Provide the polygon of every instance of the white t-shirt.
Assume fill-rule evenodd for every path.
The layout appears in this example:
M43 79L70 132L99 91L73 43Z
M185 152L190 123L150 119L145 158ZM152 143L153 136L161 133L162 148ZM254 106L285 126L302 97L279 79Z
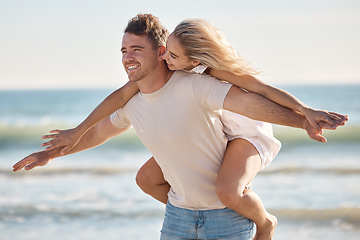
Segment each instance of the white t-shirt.
M218 80L207 75L194 74L181 71L176 71L167 83L156 92L148 94L138 93L122 108L111 115L111 120L114 125L121 128L126 128L132 125L143 143L153 155L163 172L166 180L172 188L168 194L170 203L181 208L200 210L225 208L218 198L215 189L216 179L226 147L227 142L220 119L225 97L232 85Z
M194 73L203 74L207 68L207 67L201 64L198 65L189 71L190 72Z

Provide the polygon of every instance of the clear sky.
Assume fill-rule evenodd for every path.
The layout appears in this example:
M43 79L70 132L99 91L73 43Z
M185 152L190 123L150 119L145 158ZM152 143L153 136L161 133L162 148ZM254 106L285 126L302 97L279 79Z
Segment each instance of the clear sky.
M305 0L299 1L261 0L231 1L225 0L159 1L143 0L133 1L111 0L10 0L0 0L0 89L69 88L109 88L121 86L127 81L121 62L120 48L123 31L129 19L139 13L151 13L158 17L171 32L181 20L188 18L204 18L221 30L240 53L258 69L265 73L259 77L272 85L293 84L343 84L360 83L360 0Z

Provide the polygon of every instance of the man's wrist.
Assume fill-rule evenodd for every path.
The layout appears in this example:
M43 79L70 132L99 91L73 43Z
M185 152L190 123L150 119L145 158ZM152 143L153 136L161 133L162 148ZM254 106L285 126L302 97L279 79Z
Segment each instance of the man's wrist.
M49 150L50 151L44 151L45 156L50 160L51 160L58 157L62 156L61 153L61 151L63 147L57 147L57 148Z
M301 125L300 126L302 127L299 127L305 130L307 129L307 123L308 123L307 119L303 116L301 120L300 119Z
M85 133L88 129L83 125L85 124L79 124L78 126L73 129L74 130L81 135L85 134Z

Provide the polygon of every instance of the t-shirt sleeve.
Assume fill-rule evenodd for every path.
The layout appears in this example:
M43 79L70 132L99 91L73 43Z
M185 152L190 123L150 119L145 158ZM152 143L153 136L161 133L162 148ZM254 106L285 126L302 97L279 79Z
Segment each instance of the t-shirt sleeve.
M111 115L110 114L110 119L113 125L119 128L130 128L131 126L131 122L126 118L125 117L124 110L121 108L120 108Z
M192 73L203 74L207 68L206 66L199 64L201 65L199 65L195 67L191 70L189 71Z
M211 110L223 109L224 100L226 96L232 85L232 84L221 81L208 75L201 75L197 74L194 76L193 87L194 94L197 99L202 105Z

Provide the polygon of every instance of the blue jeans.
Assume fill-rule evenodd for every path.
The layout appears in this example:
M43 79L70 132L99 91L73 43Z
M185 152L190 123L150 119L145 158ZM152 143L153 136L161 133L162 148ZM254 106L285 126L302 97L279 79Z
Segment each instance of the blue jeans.
M209 210L190 210L176 207L168 203L166 206L165 218L162 227L160 240L167 240L214 239L239 240L248 240L252 238L254 234L254 223L250 220L243 217L229 208Z

